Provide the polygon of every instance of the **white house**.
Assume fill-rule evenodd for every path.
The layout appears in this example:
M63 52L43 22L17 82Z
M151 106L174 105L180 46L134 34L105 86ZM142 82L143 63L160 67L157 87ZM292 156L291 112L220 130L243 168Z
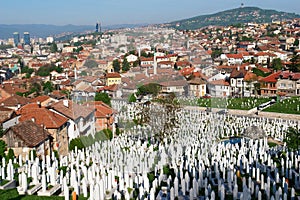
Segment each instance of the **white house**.
M74 138L85 135L95 134L95 107L93 106L86 106L80 105L75 103L70 100L62 100L58 102L53 104L48 108L52 111L68 118L68 138L70 142L73 138Z
M129 63L134 62L138 60L138 56L136 56L132 54L131 54L126 57L126 58Z
M214 97L226 97L230 96L230 87L229 82L228 82L224 80L213 80L208 82L208 90L210 95Z

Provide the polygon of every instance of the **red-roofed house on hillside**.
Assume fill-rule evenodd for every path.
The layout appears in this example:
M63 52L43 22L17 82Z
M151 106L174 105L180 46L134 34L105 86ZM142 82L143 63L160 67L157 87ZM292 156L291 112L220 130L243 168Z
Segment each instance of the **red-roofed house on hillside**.
M115 111L109 106L101 101L94 101L92 102L88 102L84 105L94 106L95 108L95 124L96 132L100 131L104 129L113 129L114 121L114 115Z
M41 126L37 124L30 120L27 120L13 126L7 129L4 133L2 138L0 139L4 140L7 145L7 148L9 148L13 149L16 156L20 155L24 156L28 154L30 150L35 149L38 156L40 156L46 154L50 155L51 150L50 143L51 138L50 133Z
M250 66L246 65L242 65L244 66L238 66L235 68L233 70L230 75L230 79L231 93L232 96L243 96L245 95L244 91L245 92L246 83L244 79L247 73L251 70Z
M42 104L32 103L24 106L20 108L17 112L20 116L19 121L21 122L29 120L33 120L32 121L40 126L42 126L49 132L53 139L53 149L58 151L60 155L67 155L68 153L68 143L69 145L68 136L68 128L67 130L68 122L68 118L61 115L57 113L51 111L40 105Z
M283 71L279 76L277 80L277 92L283 94L284 94L287 96L300 96L300 73L295 73L287 71Z
M80 105L70 100L64 99L52 104L48 107L49 110L57 113L69 119L68 122L69 123L68 127L68 131L69 141L75 138L80 136L94 134L95 132L95 108L91 106L88 106Z
M14 95L16 95L16 93L24 93L28 91L22 88L20 88L20 87L10 83L5 83L7 84L2 84L0 87L0 99L3 100Z
M115 72L111 73L109 73L105 74L106 85L109 86L115 84L121 84L121 75L119 73Z
M221 80L217 80L209 81L208 84L208 90L210 95L214 97L226 97L230 96L230 86L229 82L228 82L223 79L219 79Z
M221 57L222 60L226 60L229 66L230 65L238 65L242 64L243 60L243 54L239 53L241 54L222 54Z
M172 81L168 81L159 83L162 87L162 88L161 92L165 93L169 93L173 92L176 96L182 97L186 97L188 94L188 82L185 80L174 80Z
M277 80L279 77L281 73L281 71L277 71L279 72L275 72L264 78L263 78L259 81L260 83L260 87L261 95L264 96L276 96L277 92Z

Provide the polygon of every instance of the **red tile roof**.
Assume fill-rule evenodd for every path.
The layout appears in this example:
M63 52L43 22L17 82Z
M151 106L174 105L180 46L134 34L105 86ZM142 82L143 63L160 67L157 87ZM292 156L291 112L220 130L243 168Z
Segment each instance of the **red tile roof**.
M69 119L49 110L43 107L41 107L36 103L32 103L21 107L17 112L21 116L19 120L19 121L23 121L30 120L34 119L35 123L40 125L44 125L47 129L57 129L64 125L68 120Z
M1 89L8 93L8 94L13 95L17 93L15 92L18 92L23 93L28 91L24 89L16 86L10 83L6 83L8 84L2 84L0 88Z
M70 100L60 100L59 102L52 104L49 108L54 110L60 113L70 119L75 120L81 117L85 118L93 112L94 112L94 110L93 108L82 105L80 105Z
M210 81L209 84L216 85L229 86L230 85L229 82L226 81L222 79L218 80Z
M114 73L108 73L104 76L107 78L121 78L120 74L116 72L112 72Z
M19 138L24 142L24 147L28 147L33 148L31 147L36 147L44 141L48 139L50 134L47 130L44 130L42 126L38 125L31 120L27 120L27 121L20 122L20 123L11 127L4 132L4 136L8 131L11 131Z
M275 83L277 82L277 80L281 73L281 71L279 71L274 73L273 73L266 77L261 79L260 81L262 82Z
M109 106L101 101L95 101L91 102L88 102L84 105L91 107L93 107L94 106L96 111L95 112L95 117L98 118L106 118L107 116L111 116L115 111Z
M48 100L49 98L50 100L50 97L46 95L41 95L43 96L34 97L36 98L30 99L31 104L32 103L35 103L40 102L40 103Z
M18 95L13 95L15 96L7 97L9 98L2 100L4 101L0 101L0 104L4 106L11 107L15 107L19 105L24 105L28 103L29 103L30 100L28 98L22 97Z

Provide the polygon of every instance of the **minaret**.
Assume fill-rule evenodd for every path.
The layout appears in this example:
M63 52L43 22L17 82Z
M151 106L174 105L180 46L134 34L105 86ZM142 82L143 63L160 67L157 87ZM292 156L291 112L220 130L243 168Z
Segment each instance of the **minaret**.
M75 64L74 71L74 79L77 80L77 68Z
M153 65L154 70L153 74L156 75L157 73L157 62L156 55L154 52L154 67Z

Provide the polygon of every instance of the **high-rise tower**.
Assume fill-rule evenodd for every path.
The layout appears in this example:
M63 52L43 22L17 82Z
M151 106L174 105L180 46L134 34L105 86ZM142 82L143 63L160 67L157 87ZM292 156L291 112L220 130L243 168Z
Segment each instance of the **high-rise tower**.
M30 45L30 36L29 32L24 32L24 37L23 35L24 39L24 44L26 45Z
M96 26L95 32L100 33L101 33L101 24L102 23L98 22L97 21Z
M14 32L13 35L14 43L15 47L16 45L17 47L20 42L20 36L18 32Z

